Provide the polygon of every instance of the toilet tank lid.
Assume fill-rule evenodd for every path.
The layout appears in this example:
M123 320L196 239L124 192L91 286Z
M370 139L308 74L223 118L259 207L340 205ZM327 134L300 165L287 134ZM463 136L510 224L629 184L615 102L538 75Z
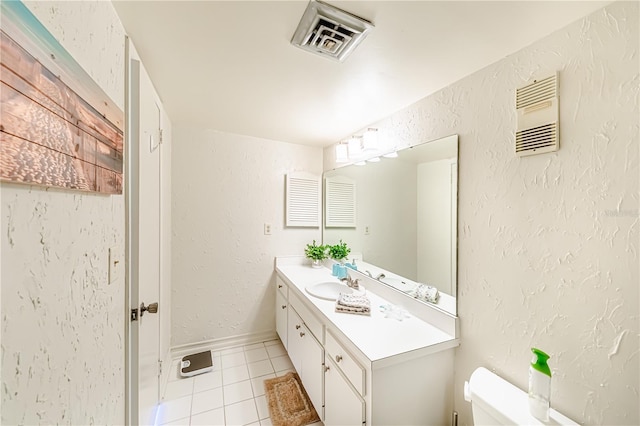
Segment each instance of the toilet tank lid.
M469 381L469 394L471 403L477 405L495 417L503 421L503 424L532 425L545 425L530 414L528 403L528 394L485 368L480 366L473 372ZM550 420L547 425L576 425L578 424L555 410L550 409Z

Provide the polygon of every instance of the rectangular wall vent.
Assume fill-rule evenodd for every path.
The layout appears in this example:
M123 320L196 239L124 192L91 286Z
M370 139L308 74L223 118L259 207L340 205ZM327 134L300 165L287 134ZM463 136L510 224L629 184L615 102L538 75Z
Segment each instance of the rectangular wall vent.
M356 184L354 180L344 177L337 176L325 179L325 227L348 227L352 228L356 227Z
M555 151L559 150L559 106L557 73L550 76L536 80L516 90L517 128L515 142L515 151L518 156L525 156Z
M325 3L317 1L311 1L308 5L290 43L296 46L316 54L342 62L365 37L367 33L373 26L371 22Z
M321 177L302 172L295 172L286 175L286 227L319 227L321 223L320 217L321 211Z

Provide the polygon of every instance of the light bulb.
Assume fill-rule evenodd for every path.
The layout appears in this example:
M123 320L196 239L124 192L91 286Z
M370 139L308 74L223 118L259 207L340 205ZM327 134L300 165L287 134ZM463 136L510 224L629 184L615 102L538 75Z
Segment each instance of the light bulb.
M341 143L335 146L336 162L337 163L345 163L349 161L348 152L348 148L347 144Z
M355 137L350 138L348 142L348 154L350 158L358 157L361 153L362 151L361 140L359 137L353 136Z
M374 151L378 149L378 130L374 128L368 128L363 135L363 146L364 150L370 151Z

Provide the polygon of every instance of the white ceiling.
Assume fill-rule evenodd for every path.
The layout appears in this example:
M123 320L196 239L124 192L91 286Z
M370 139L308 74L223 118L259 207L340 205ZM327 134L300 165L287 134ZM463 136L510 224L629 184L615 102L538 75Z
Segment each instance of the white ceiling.
M333 5L372 21L376 27L343 64L304 51L291 45L290 40L307 5L307 1L263 1L115 1L114 6L154 82L174 125L189 125L288 142L319 146L330 145L414 102L520 49L605 5L607 1L328 1Z

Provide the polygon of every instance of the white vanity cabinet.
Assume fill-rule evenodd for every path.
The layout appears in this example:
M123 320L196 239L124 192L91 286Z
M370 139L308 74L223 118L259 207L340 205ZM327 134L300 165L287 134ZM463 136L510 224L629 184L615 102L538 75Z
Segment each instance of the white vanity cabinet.
M357 425L365 422L365 402L362 397L365 393L365 385L366 371L360 364L336 339L331 332L326 331L325 340L325 425Z
M438 328L414 316L399 321L385 317L378 311L372 311L372 316L360 316L335 312L335 302L316 298L306 293L306 286L333 279L326 267L320 270L301 265L277 265L277 301L277 331L283 341L288 340L288 353L318 413L326 426L359 425L445 425L450 423L453 406L453 365L454 349L459 343L454 334ZM372 306L379 306L389 302L368 291ZM282 332L282 315L287 315L287 330Z
M296 371L300 377L307 393L321 419L323 418L324 349L321 342L324 331L322 324L311 314L295 295L291 295L291 300L283 300L284 295L288 294L288 287L278 277L277 281L278 289L276 297L276 327L282 341L287 342L285 346Z
M321 419L323 416L322 412L323 402L323 377L324 349L316 339L292 306L290 304L288 317L289 321L288 336L289 345L288 354L304 385L306 391Z
M348 381L340 373L338 368L331 359L326 359L325 372L325 409L324 426L359 425L365 423L365 404L363 399L350 387Z

